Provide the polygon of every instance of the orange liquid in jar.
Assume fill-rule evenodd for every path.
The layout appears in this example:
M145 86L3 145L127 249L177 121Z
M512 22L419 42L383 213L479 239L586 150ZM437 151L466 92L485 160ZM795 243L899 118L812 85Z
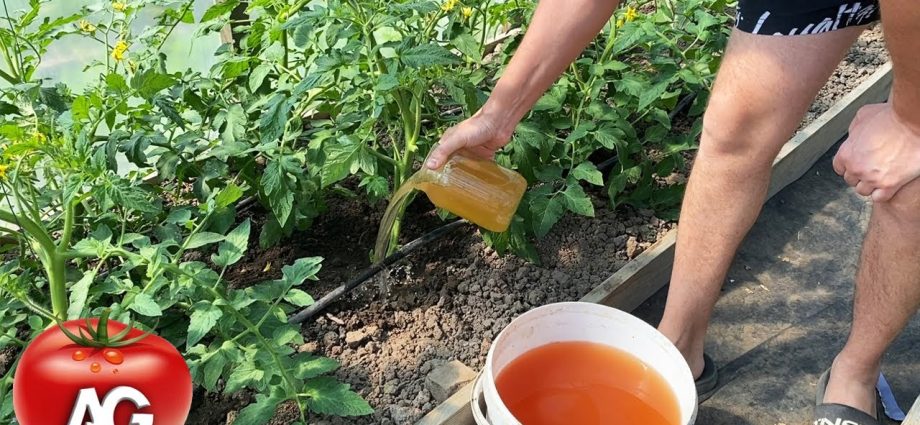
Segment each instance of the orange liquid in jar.
M553 343L528 351L507 365L496 378L496 385L500 396L513 415L524 425L679 425L680 415L677 399L663 377L634 356L621 350L597 343L573 341Z
M447 166L451 169L440 171L441 177L432 181L427 180L419 182L417 187L424 192L434 204L491 231L502 232L507 230L527 185L526 180L515 172L506 169L491 161L473 159L460 156L456 156Z

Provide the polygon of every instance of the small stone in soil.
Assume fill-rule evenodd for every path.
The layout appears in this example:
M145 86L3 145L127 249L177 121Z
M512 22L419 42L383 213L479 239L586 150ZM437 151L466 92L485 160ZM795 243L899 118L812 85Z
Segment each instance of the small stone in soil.
M432 396L439 402L443 402L464 385L476 378L476 372L456 359L435 369L427 375L425 383Z
M634 258L638 253L639 245L636 236L630 236L626 243L626 253L629 258Z

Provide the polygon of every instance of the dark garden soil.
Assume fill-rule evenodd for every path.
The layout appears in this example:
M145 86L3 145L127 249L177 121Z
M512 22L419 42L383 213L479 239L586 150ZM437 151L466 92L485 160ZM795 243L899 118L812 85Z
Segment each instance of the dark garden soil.
M334 424L411 424L438 404L424 384L427 372L455 358L473 369L481 368L491 340L512 318L538 305L580 298L666 233L675 224L658 218L653 211L622 208L612 211L598 192L595 197L596 218L566 216L537 245L543 264L535 265L513 256L502 257L484 245L473 226L465 227L420 250L382 273L302 327L305 342L297 349L331 357L343 363L336 375L365 397L378 412L365 418L317 418L311 423ZM363 199L331 199L328 211L307 232L296 235L281 246L253 254L229 276L237 287L276 277L282 266L302 256L324 256L320 280L305 287L316 299L369 265L368 259L384 204L368 206ZM879 29L864 34L814 103L805 122L811 121L888 60ZM197 392L189 424L226 424L249 399L248 394L223 397ZM404 241L413 239L443 224L422 195L413 204L407 216ZM295 406L282 405L271 423L284 424L295 421ZM259 214L254 209L253 216L258 222Z

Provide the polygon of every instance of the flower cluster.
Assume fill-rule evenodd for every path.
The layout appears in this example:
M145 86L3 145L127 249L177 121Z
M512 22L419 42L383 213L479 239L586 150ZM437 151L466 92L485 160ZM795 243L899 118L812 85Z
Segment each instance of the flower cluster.
M82 32L87 33L92 33L96 31L97 27L86 20L84 19L79 21L78 26L78 27Z
M448 12L452 10L456 7L459 2L459 0L446 0L441 4L441 9L446 12Z
M114 47L111 54L112 58L118 61L123 60L127 51L129 46L127 42L123 40L119 40Z
M619 28L623 26L626 23L634 21L638 16L638 12L636 8L629 6L626 10L623 16L617 19L616 23L616 27Z
M127 8L127 3L119 1L114 1L112 4L113 9L119 12L124 12Z

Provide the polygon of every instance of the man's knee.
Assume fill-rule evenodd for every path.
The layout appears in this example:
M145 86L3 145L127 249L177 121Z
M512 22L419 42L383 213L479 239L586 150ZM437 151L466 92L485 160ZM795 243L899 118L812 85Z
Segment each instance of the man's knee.
M788 139L792 131L782 129L781 121L788 119L780 111L771 111L761 106L751 105L740 99L731 99L731 95L714 95L704 116L700 152L701 156L716 159L734 159L769 166L783 145Z

